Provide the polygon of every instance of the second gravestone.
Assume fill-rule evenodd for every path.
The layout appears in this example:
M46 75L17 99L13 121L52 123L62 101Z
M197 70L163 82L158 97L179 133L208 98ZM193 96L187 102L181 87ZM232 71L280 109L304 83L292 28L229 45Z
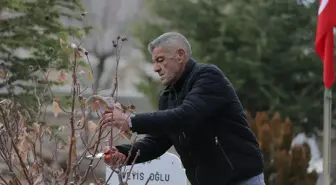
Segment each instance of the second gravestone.
M185 174L185 170L182 166L180 159L175 155L171 153L167 152L159 158L145 163L137 164L133 166L132 172L129 173L131 166L126 166L126 172L131 174L129 176L128 184L133 185L144 185L149 177L150 179L148 185L187 185L187 179ZM110 179L107 184L110 185L119 185L118 177L116 173L113 173ZM106 182L108 179L112 171L109 167L106 167Z

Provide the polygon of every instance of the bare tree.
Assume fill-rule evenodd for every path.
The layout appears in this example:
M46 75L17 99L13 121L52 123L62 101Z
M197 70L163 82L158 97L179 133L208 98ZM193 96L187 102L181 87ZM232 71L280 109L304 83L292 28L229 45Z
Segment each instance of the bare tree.
M94 72L95 80L93 86L93 91L97 91L102 80L102 76L105 71L109 66L106 65L106 61L110 58L116 55L111 38L114 38L125 30L125 22L121 21L118 15L122 4L122 0L106 0L104 1L90 1L90 5L88 7L92 9L91 11L91 15L88 15L89 19L87 22L88 25L95 27L95 30L91 32L84 42L84 44L90 53L90 54L95 56L97 59L97 63L94 68ZM112 78L109 78L104 84L103 89L107 89L112 84L111 82ZM111 65L114 67L115 63ZM95 10L92 8L97 8Z

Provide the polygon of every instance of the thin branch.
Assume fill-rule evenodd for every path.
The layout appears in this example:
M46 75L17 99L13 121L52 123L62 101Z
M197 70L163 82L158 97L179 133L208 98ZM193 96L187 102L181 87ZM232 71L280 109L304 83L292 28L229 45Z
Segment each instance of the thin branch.
M72 159L72 154L74 145L75 135L75 108L76 90L77 78L76 74L77 70L77 63L76 50L73 51L74 59L72 73L72 81L73 79L72 88L72 95L71 114L70 118L71 134L71 141L70 141L68 157L67 168L66 172L65 183L64 185L67 185L69 176L70 175Z
M32 185L32 183L29 178L28 171L28 170L22 159L20 155L19 150L15 144L14 144L15 142L13 140L13 136L10 130L9 131L9 126L8 121L5 115L4 111L2 107L0 107L0 110L2 115L4 119L4 125L7 131L12 143L12 147L13 147L19 159L21 166L23 169L23 171L27 181L28 181L29 185Z

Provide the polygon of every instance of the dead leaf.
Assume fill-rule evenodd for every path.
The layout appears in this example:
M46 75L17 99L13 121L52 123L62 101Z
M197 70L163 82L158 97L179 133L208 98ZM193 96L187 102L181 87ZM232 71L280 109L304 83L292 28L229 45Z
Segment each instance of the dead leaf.
M135 111L136 109L135 105L131 104L133 105L129 105L127 108L128 110Z
M43 178L43 174L41 173L35 181L33 185L45 185Z
M62 142L58 142L57 147L58 150L65 151L65 149L66 149L64 144Z
M63 132L65 128L65 126L63 125L59 127L58 130L59 132Z
M19 185L19 183L17 178L13 178L13 179L9 181L9 185Z
M7 73L5 71L1 70L0 71L0 78L6 79L7 75Z
M57 103L54 99L53 104L54 117L57 117L60 111L60 108L58 102Z
M75 53L75 57L77 60L82 58L83 56L84 55L80 52L76 50Z
M20 138L19 142L16 145L17 149L19 150L18 153L21 158L24 162L27 162L27 155L28 153L31 149L31 145L26 134L21 138Z
M8 99L4 99L0 101L0 104L5 105L9 105L11 102L12 101Z
M50 127L46 127L45 131L47 135L51 136L52 135L52 131Z
M80 59L84 56L85 56L87 51L86 50L85 48L79 47L76 45L75 49L74 47L75 51L75 55L76 59Z
M57 179L61 177L64 173L64 170L61 168L57 168L59 169L56 169L52 172L53 176L57 178Z
M92 81L93 79L93 75L91 71L89 71L88 74L88 80Z
M22 115L20 115L19 126L19 128L24 128L22 127L26 126L26 121Z
M83 126L85 120L85 116L82 116L80 120L79 120L76 125L79 129L80 128Z
M66 42L62 39L60 39L60 45L62 49L64 46L65 44L66 46Z
M63 81L64 83L68 75L66 72L62 71L60 71L60 72L56 80L56 81L62 83Z
M37 161L35 161L32 166L34 169L38 169L39 167L39 163L38 165Z
M35 123L32 124L33 131L36 133L40 133L40 125L39 124L35 122Z

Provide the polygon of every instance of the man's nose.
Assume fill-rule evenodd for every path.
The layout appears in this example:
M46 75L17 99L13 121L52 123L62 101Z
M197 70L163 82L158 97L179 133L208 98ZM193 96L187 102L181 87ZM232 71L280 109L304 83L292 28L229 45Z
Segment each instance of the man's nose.
M156 63L154 63L154 72L159 72L161 70L160 66Z

